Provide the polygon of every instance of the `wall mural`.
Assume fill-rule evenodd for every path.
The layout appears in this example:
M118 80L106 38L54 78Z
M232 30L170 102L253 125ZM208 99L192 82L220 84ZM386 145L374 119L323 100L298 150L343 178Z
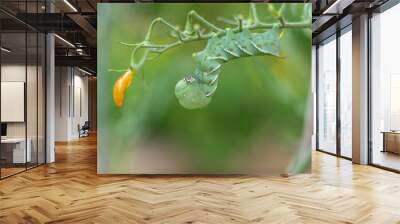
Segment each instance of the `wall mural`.
M276 4L268 3L157 4L153 3L139 4L105 4L98 6L98 173L105 174L266 174L300 173L309 171L311 159L310 131L311 33L311 4L291 3Z

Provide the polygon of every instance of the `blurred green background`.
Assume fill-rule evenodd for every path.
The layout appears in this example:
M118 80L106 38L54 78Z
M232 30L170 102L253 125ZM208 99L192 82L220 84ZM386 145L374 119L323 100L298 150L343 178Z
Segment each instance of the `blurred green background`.
M311 29L286 29L281 42L281 54L287 58L281 59L270 56L249 57L231 61L222 65L218 88L211 102L206 108L197 110L188 110L180 106L174 94L174 87L177 81L194 71L194 63L191 54L200 51L205 47L206 41L193 42L169 50L154 60L146 62L133 81L125 96L125 105L121 108L115 107L112 100L112 91L115 80L123 73L107 71L111 69L128 69L132 47L123 46L118 42L136 43L142 41L151 21L157 17L162 17L171 23L183 27L188 11L195 10L207 19L220 27L230 26L218 21L218 17L232 18L236 14L248 15L249 4L159 4L148 3L144 4L98 4L98 123L99 127L98 138L98 169L100 173L138 173L129 163L142 158L134 158L142 143L165 138L189 161L191 167L198 172L237 172L242 166L232 161L231 157L239 155L246 156L246 151L259 142L267 143L260 150L268 150L288 156L296 156L303 133L310 89L311 63ZM283 16L288 21L298 22L303 20L305 4L288 4ZM274 22L268 7L279 9L280 4L267 4L259 3L257 9L261 20ZM172 40L165 34L167 30L158 25L154 36L159 43L166 43ZM267 163L274 158L262 158Z

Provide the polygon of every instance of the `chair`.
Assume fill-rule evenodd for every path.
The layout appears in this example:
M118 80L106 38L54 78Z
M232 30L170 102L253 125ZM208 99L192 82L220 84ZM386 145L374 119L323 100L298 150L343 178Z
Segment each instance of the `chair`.
M83 137L87 137L89 135L89 131L90 127L89 121L85 121L85 122L81 127L78 123L78 126L79 138Z

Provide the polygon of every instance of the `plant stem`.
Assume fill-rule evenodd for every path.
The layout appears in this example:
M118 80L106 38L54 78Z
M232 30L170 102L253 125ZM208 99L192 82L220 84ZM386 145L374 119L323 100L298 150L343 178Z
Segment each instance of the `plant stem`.
M157 18L153 20L146 34L144 41L134 44L120 43L129 46L135 46L131 55L131 67L141 67L147 59L148 53L156 53L160 54L170 49L185 43L209 39L216 36L223 36L228 31L225 29L221 29L205 19L194 11L190 11L187 15L187 19L184 31L180 31L177 27L171 24L162 18ZM278 22L272 23L264 23L259 20L255 4L250 4L250 13L248 21L247 19L247 24L240 20L236 23L236 27L231 29L234 33L242 32L245 29L253 30L262 29L269 29L276 26L285 29L285 28L292 29L299 29L310 28L311 24L307 21L297 22L286 22L280 15L284 9L284 5L280 8L279 13ZM170 44L155 44L150 41L151 35L154 28L157 23L163 24L176 34L177 41ZM210 30L207 34L202 34L198 29L196 33L194 29L193 31L194 24L193 17ZM139 63L135 63L135 53L141 48L145 49L145 53L141 58Z
M225 34L226 30L219 29L221 30L215 33L210 33L203 35L197 35L197 33L190 35L183 35L186 36L182 39L177 41L170 44L163 45L159 44L152 44L147 41L135 44L126 44L129 45L136 45L135 52L140 48L145 48L146 51L160 54L170 49L181 45L182 44L197 41L205 40L209 39L214 36L221 36ZM282 22L276 23L265 23L259 22L252 25L247 26L243 26L242 29L248 29L252 30L263 29L269 29L276 26L283 28L298 29L310 28L310 23L306 22L290 22L280 23ZM239 26L231 30L235 33L241 32L241 28ZM142 57L142 60L135 66L141 66L146 59ZM134 54L131 55L134 57ZM132 61L132 65L134 65Z

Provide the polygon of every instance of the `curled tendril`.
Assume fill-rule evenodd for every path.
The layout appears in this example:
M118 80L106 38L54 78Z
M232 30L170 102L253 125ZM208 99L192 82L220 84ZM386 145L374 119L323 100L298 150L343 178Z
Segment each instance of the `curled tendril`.
M122 75L118 78L114 85L113 92L113 98L114 102L117 107L121 107L123 106L125 94L128 87L130 86L133 79L136 74L136 69L131 68L128 70Z

